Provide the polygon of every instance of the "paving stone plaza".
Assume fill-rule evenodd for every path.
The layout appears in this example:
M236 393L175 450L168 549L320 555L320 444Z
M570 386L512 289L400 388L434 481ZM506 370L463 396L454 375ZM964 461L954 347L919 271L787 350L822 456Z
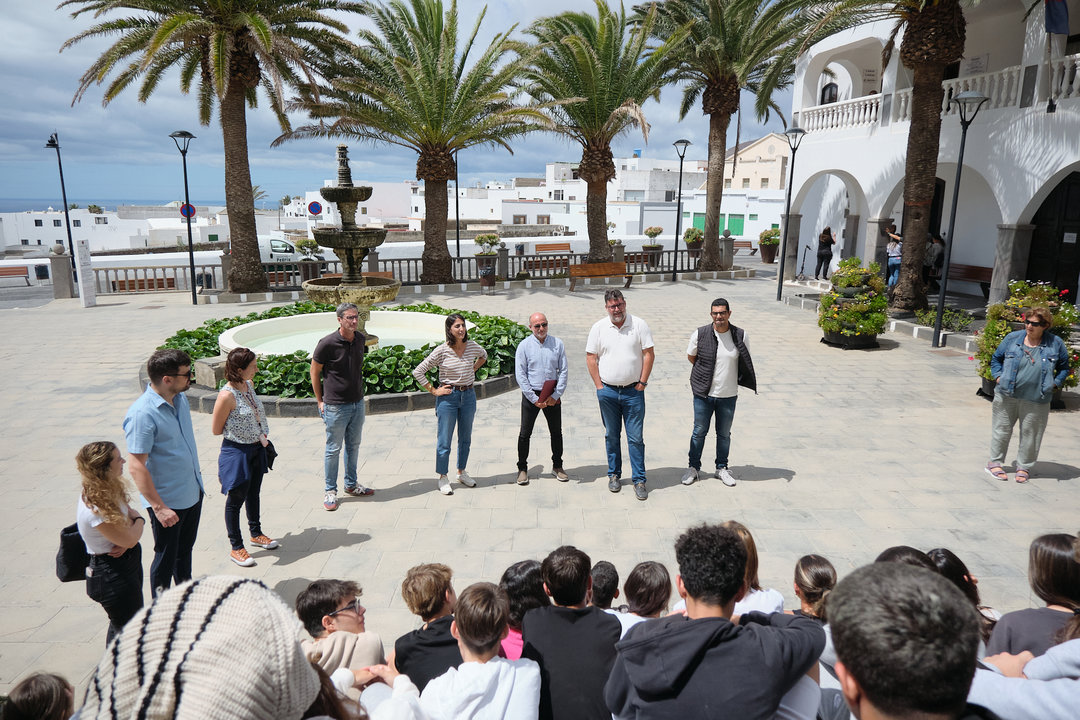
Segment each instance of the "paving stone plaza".
M513 392L479 401L469 470L479 486L438 495L434 474L435 412L368 415L360 450L360 481L377 489L373 498L343 497L336 513L322 508L324 428L320 419L271 419L271 434L280 455L261 492L264 530L282 543L276 552L251 548L258 565L244 570L230 562L216 469L219 440L211 435L209 414L193 417L207 491L194 559L195 575L224 573L260 578L291 604L298 591L315 578L349 578L362 584L368 626L387 644L418 625L397 591L408 567L435 560L452 566L458 590L479 579L496 581L508 565L569 543L616 565L623 579L640 560L659 560L675 573L673 541L690 524L736 519L750 527L761 553L761 584L781 590L792 608L794 561L810 552L828 556L842 576L893 544L951 548L978 577L984 602L1006 612L1038 604L1026 582L1027 545L1038 534L1080 530L1080 450L1077 394L1066 394L1068 410L1052 412L1031 484L1001 483L986 474L991 405L974 393L979 384L970 355L896 333L884 335L877 351L846 351L821 344L814 313L776 302L773 279L750 279L641 283L626 291L628 310L651 324L657 359L648 389L645 437L650 498L640 503L629 487L614 495L607 491L603 429L584 359L587 330L605 314L601 287L501 290L497 293L407 295L407 300L505 315L525 324L530 312L543 311L567 349L571 369L563 414L569 484L551 479L546 424L538 421L532 444L530 486L514 485L520 394ZM74 521L79 482L73 455L88 440L108 439L123 447L122 417L139 393L138 369L163 338L206 319L263 310L268 304L195 306L184 293L100 297L98 307L83 310L76 299L0 309L2 388L0 392L0 544L6 549L0 586L0 693L32 670L58 671L76 684L78 699L105 646L107 618L80 583L59 584L52 571L59 529ZM733 323L746 329L758 375L759 395L741 391L732 433L731 470L741 482L731 489L712 479L682 487L693 414L685 349L691 330L709 322L709 302L718 295L730 299ZM149 568L153 542L148 531L143 539L143 564ZM710 433L704 457L708 466L714 437Z

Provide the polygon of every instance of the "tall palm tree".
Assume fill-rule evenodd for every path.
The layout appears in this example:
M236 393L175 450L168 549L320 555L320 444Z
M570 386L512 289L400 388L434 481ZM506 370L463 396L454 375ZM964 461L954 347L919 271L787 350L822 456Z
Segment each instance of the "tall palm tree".
M387 3L363 2L363 10L375 27L360 29L358 48L327 75L335 79L316 94L306 91L292 106L306 111L318 123L301 127L274 142L301 137L348 137L411 148L418 154L416 178L424 181L425 214L422 283L444 283L453 280L451 260L447 245L447 181L455 176L457 151L479 145L500 146L512 153L508 140L551 124L538 106L518 104L520 92L516 87L529 57L512 53L522 48L508 37L515 27L498 34L470 67L467 63L487 7L481 12L463 46L459 48L457 0L446 11L441 0L391 0Z
M963 54L966 37L966 20L959 0L836 0L826 14L826 19L843 18L865 22L887 19L895 20L893 31L883 51L883 66L887 64L895 45L895 38L902 28L904 33L900 45L900 61L914 72L903 191L904 203L903 233L908 241L904 243L899 281L892 293L891 308L907 311L927 308L926 288L921 275L930 221L930 210L934 195L941 123L941 110L944 97L943 81L946 66L959 60Z
M589 239L589 262L602 262L611 259L611 249L608 243L606 211L607 183L616 176L610 142L631 127L639 127L647 143L649 127L641 107L650 98L658 99L662 87L670 81L673 66L669 58L686 34L677 30L651 50L647 43L656 14L646 11L638 28L631 28L621 3L617 14L602 0L596 0L596 16L580 12L570 12L537 20L526 32L537 40L539 52L529 73L529 93L542 102L553 103L548 110L554 123L554 131L570 137L583 147L578 176L587 182L586 208Z
M79 101L91 86L103 84L111 76L102 101L106 106L131 84L139 82L138 99L146 103L167 71L179 68L181 90L187 94L195 85L201 123L208 126L216 102L222 128L225 159L225 188L233 261L228 280L231 292L264 291L268 284L260 263L248 156L246 108L256 104L256 91L261 85L284 131L290 127L282 105L283 88L314 78L320 60L331 59L347 47L347 26L326 11L355 11L359 3L348 0L64 0L59 7L73 7L72 18L91 12L99 22L63 43L61 51L87 38L117 38L83 75L72 104Z
M771 110L783 115L772 99L773 93L791 84L797 57L801 49L835 31L841 23L834 20L824 22L815 2L808 0L665 0L656 5L657 19L651 33L662 40L685 27L690 38L677 49L678 79L684 82L680 118L684 118L700 97L702 113L709 116L708 167L706 186L706 213L701 268L708 270L722 269L719 243L721 206L728 130L732 116L740 109L740 95L745 90L755 95L755 110L759 119L767 119ZM643 24L654 7L653 3L635 7L635 21Z

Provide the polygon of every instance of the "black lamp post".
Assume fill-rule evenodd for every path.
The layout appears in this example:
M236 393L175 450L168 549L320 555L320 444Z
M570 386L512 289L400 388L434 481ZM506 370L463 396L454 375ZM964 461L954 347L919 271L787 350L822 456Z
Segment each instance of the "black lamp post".
M48 149L56 149L58 164L66 226L69 250L71 256L71 260L73 275L77 281L77 274L76 263L71 228L69 209L68 203L66 197L66 191L63 173L58 134L54 132L50 136L45 146Z
M944 260L941 273L938 304L935 321L932 348L939 348L951 254L955 238L954 234L958 197L967 131L981 107L989 98L976 91L966 91L956 95L951 101L957 104L960 116L961 128L961 140L959 148L948 232L948 239L944 251Z
M791 154L791 159L786 199L786 210L783 235L780 249L781 257L778 275L776 300L781 302L786 258L786 248L788 243L789 229L791 221L791 198L796 152L806 132L798 127L792 127L785 131Z
M190 141L196 137L188 131L176 131L170 134L182 156L185 196L185 205L190 206L188 186L188 178L186 166L186 157ZM197 299L195 285L195 269L191 223L193 217L186 217L188 242L190 276L189 280L193 305L197 305Z
M455 228L456 250L456 255L458 259L460 269L460 260L461 256L460 247L460 222L459 199L460 195L459 188L459 181L457 151L454 152L455 169Z
M680 161L679 168L678 189L677 212L675 239L675 253L673 267L672 281L677 281L678 251L678 244L681 233L681 224L682 214L681 205L682 185L683 165L686 148L692 143L685 139L679 139L673 143Z

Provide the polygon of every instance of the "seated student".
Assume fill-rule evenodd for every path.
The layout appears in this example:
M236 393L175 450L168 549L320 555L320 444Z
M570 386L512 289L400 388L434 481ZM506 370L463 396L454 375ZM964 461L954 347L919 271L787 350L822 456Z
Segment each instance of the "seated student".
M420 697L420 705L432 720L489 719L537 720L540 694L540 672L536 663L529 659L509 660L499 657L500 642L507 632L508 601L505 593L492 583L477 583L466 588L458 597L451 632L457 640L463 663L429 682Z
M541 687L539 714L540 720L603 720L610 716L604 704L603 689L615 658L615 644L620 638L621 628L616 618L596 607L586 607L586 598L591 585L590 560L587 554L571 546L562 546L550 553L542 563L541 569L545 590L553 600L553 605L532 610L525 614L522 631L524 644L522 657L536 661L540 665Z
M526 612L534 608L550 605L550 599L544 591L540 562L533 560L524 560L510 566L502 575L499 586L507 595L509 605L508 632L501 644L506 659L515 660L520 659L523 646L521 631L522 620Z
M882 551L875 559L874 563L893 562L906 564L911 566L924 568L933 572L937 572L937 567L927 554L913 547L904 545L900 545L890 547Z
M4 702L0 706L0 716L5 720L68 720L74 711L74 689L66 679L56 674L38 672L25 677L12 688Z
M667 609L672 591L670 576L664 564L652 561L646 561L640 563L633 568L624 585L624 590L628 605L628 612L616 614L622 626L622 638L635 625L651 618L657 618Z
M301 644L308 659L323 669L333 679L340 690L353 700L359 699L359 691L355 686L364 684L375 678L369 673L362 672L364 668L385 662L382 641L378 635L365 629L365 609L360 602L361 589L355 582L339 580L316 580L297 596L295 605L297 614L312 640L302 640ZM341 675L335 672L343 669L347 672Z
M994 669L977 669L968 697L969 702L983 706L1009 720L1075 720L1080 699L1080 634L1078 637L1054 646L1035 659L1029 651L1014 655L1004 653L986 658L982 662ZM1080 624L1080 615L1071 624Z
M447 669L459 666L462 660L457 641L451 633L456 597L451 583L452 571L445 565L437 563L415 566L408 571L401 587L402 596L411 611L424 621L423 627L397 638L392 664L398 673L406 674L421 692L431 679L444 673Z
M688 529L676 540L675 553L679 571L676 581L679 594L686 600L686 615L671 615L635 626L618 645L618 656L604 691L606 705L617 718L737 718L741 720L765 720L774 716L783 697L816 661L825 642L820 624L808 618L777 613L765 614L754 612L733 619L732 612L736 601L745 591L746 545L734 531L718 525L702 525Z
M761 587L758 575L758 555L755 542L749 530L742 524L737 521L731 520L723 523L723 526L735 532L743 541L746 546L747 553L746 568L746 588L745 595L735 604L734 615L741 615L751 611L757 611L767 613L783 611L783 595L775 589Z
M616 567L608 561L601 560L594 565L590 573L592 582L590 596L588 604L604 610L612 610L612 601L619 597L619 576ZM621 610L620 607L613 610Z
M854 716L860 720L989 718L997 717L978 707L968 705L966 700L976 666L976 652L980 636L979 619L975 609L954 585L935 572L904 563L886 562L861 567L839 582L828 600L828 616L838 659L836 669L844 696Z

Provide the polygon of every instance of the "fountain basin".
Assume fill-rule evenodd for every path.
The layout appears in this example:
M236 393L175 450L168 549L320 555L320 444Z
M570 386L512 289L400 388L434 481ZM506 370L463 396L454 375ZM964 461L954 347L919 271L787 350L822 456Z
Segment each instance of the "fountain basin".
M331 227L329 228L315 228L312 232L317 243L321 246L333 249L344 248L362 248L366 250L376 247L383 243L388 230L381 228L368 228L344 229Z
M301 350L311 353L320 339L339 328L335 312L289 316L257 321L229 329L219 336L219 346L222 356L237 347L247 347L259 356L287 354ZM391 311L372 311L365 333L378 335L380 346L404 345L406 349L415 349L429 343L445 342L445 316L427 313ZM474 323L466 322L468 328L476 327Z
M363 283L344 283L341 278L318 278L303 282L302 287L308 297L315 301L337 305L343 302L352 302L362 309L368 308L375 303L391 301L395 299L401 286L401 282L394 279L368 276L363 278Z

